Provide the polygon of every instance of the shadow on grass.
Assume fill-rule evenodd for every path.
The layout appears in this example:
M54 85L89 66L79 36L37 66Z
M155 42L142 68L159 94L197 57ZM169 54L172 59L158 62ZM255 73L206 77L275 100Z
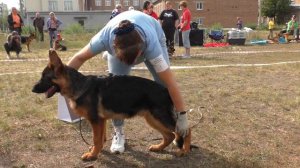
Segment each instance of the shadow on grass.
M126 146L126 153L119 155L115 154L111 154L111 153L107 151L103 151L98 160L93 163L85 163L86 167L92 166L97 167L122 168L128 167L132 168L134 167L159 168L163 167L164 168L168 167L177 168L194 168L198 167L205 168L250 168L260 168L261 166L255 164L243 163L241 164L237 161L230 161L222 156L206 149L200 148L192 150L187 156L181 157L175 157L175 152L168 150L166 150L160 153L144 152L133 150L130 146ZM171 157L157 156L158 155L167 155Z

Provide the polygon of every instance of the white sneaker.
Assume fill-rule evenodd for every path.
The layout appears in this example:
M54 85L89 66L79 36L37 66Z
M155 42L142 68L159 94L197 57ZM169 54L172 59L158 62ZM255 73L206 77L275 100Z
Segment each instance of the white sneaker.
M189 55L184 54L181 58L183 59L187 59L192 57Z
M121 133L117 132L116 131L112 139L112 143L110 149L112 153L117 153L115 154L123 153L125 149L124 144L125 146L125 135Z

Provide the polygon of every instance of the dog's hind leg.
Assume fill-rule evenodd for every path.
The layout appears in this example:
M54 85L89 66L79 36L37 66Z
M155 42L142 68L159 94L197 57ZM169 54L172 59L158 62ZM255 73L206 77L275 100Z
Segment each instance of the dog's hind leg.
M175 136L170 129L166 128L160 121L156 119L149 113L148 112L145 116L145 118L148 124L153 128L157 130L162 134L163 138L162 142L159 144L155 145L151 145L149 148L149 150L154 152L161 151L166 147L174 140Z
M93 123L91 123L93 132L93 139L94 145L91 149L90 152L88 152L82 155L82 160L87 161L96 160L97 158L97 156L102 149L103 147L105 137L104 137L106 125L106 120L104 119L99 119L99 122Z

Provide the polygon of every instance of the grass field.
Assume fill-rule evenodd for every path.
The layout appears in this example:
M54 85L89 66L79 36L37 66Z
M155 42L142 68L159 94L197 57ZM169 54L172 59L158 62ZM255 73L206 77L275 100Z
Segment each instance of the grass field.
M187 156L179 158L174 155L175 150L171 145L164 152L158 153L149 152L147 148L152 144L159 142L160 134L145 125L144 119L136 118L126 121L125 129L127 141L125 154L115 155L109 152L111 140L106 143L97 161L84 163L80 160L80 156L90 147L84 143L79 134L79 123L69 124L56 119L57 111L57 96L47 100L43 95L32 94L31 88L40 77L40 73L48 61L48 42L40 43L33 41L32 46L32 53L27 53L25 46L20 59L7 60L3 47L0 47L0 136L0 168L7 168L14 167L21 168L86 167L90 166L99 167L164 167L239 168L300 168L300 63L300 44L276 44L261 46L233 46L222 48L211 48L193 47L191 52L194 56L190 59L171 59L171 66L201 66L194 69L188 69L174 70L179 85L182 91L187 107L196 109L189 114L190 125L197 123L202 114L201 122L194 127L192 142L200 149L195 149ZM69 58L89 41L90 34L76 36L64 36L66 43L69 48L68 52L58 52L66 63ZM106 74L107 66L105 61L99 56L90 60L81 67L80 71L95 71L91 74ZM83 135L87 141L91 143L91 131L87 123L83 122ZM143 70L133 70L131 74L151 78L150 74ZM179 55L183 52L183 48L176 48ZM108 133L109 138L112 128L109 122ZM0 40L4 41L4 35L0 35Z

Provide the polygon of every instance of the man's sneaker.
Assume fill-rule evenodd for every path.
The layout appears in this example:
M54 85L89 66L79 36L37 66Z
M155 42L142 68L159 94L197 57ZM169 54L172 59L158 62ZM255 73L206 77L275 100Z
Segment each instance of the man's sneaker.
M113 137L112 139L112 143L110 149L112 153L117 153L115 154L123 153L125 149L124 144L125 146L125 135L118 132L116 132Z
M184 54L181 58L183 59L187 59L192 57L189 55Z

